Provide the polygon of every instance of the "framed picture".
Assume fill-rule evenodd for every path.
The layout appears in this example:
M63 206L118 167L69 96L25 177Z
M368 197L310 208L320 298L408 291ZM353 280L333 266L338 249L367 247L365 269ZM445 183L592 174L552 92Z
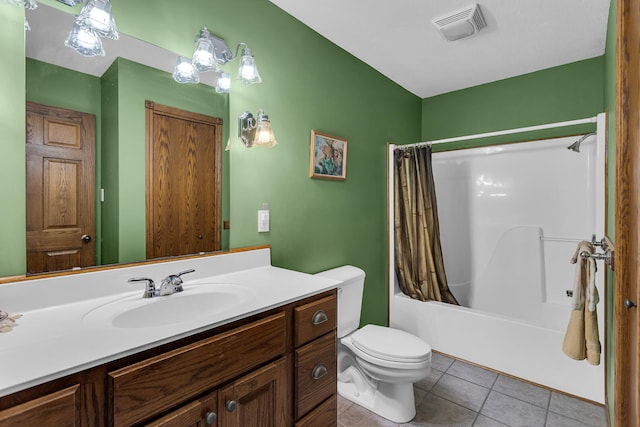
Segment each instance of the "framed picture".
M347 152L347 140L312 130L311 135L310 160L310 178L320 178L338 180L346 180Z

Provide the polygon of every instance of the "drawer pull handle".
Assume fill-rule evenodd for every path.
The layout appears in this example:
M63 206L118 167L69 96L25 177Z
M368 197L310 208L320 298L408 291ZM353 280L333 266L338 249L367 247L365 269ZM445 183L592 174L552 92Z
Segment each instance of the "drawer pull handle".
M317 310L314 314L312 318L312 324L314 325L318 325L328 321L328 318L325 312L321 310Z
M210 411L206 413L204 417L205 423L208 425L212 425L216 422L217 418L217 414L214 412Z
M322 364L317 364L314 368L312 372L312 379L317 380L327 375L328 371L326 367Z
M226 408L228 412L232 412L236 409L237 405L237 403L235 400L231 400L226 402Z

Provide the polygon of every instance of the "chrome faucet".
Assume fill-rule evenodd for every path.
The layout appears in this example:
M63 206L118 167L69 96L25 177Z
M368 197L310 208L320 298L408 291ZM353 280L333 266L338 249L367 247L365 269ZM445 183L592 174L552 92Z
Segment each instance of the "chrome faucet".
M182 275L194 272L194 269L190 269L185 271L170 275L163 279L159 289L156 289L154 281L150 278L146 277L140 277L130 278L127 282L146 282L145 290L143 294L143 298L151 298L170 295L175 293L183 291L183 282L181 278Z
M174 293L183 292L183 282L181 278L182 275L194 272L196 269L190 269L185 271L180 272L174 275L170 275L163 279L160 286L159 293L160 296L170 295Z
M145 290L143 294L143 298L151 298L159 296L159 290L156 289L154 281L150 278L144 277L137 277L133 278L129 278L128 282L138 282L147 281Z

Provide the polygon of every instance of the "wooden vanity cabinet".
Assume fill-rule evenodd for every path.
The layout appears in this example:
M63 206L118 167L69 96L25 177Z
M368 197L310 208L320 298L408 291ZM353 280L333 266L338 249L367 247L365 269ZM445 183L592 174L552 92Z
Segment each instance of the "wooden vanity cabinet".
M204 427L208 426L229 427L336 426L336 291L332 290L171 343L117 360L0 398L0 427L14 427L38 425L71 426L105 426Z
M210 393L189 403L157 420L144 424L148 427L206 427L210 426L221 427L238 427L247 426L274 427L285 426L289 423L287 415L290 397L287 392L287 375L288 363L285 357L237 380L221 389Z
M47 425L64 427L80 425L79 402L79 385L75 385L31 400L4 410L0 411L0 427L34 426Z
M336 349L337 295L333 293L323 298L313 300L294 308L294 340L296 348L294 352L295 361L294 366L295 383L294 410L295 426L316 426L329 427L337 425L336 405L337 382Z

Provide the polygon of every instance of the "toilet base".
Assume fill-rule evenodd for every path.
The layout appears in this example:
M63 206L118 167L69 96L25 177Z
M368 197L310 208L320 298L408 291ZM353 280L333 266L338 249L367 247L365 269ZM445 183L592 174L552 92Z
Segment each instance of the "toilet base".
M369 380L365 380L359 371L350 366L339 378L337 387L339 395L391 421L398 423L403 423L411 421L415 416L416 412L415 405L413 383L391 383L377 382L374 386Z

